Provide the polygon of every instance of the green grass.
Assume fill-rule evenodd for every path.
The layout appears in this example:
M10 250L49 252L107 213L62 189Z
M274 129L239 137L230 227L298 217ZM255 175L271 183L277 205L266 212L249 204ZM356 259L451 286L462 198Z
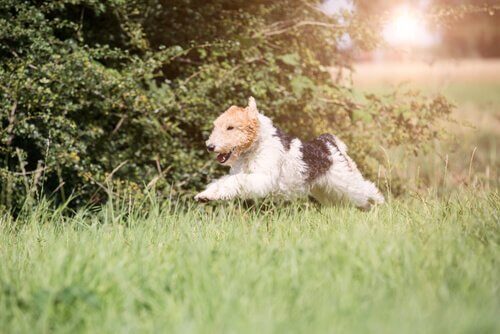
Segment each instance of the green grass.
M63 215L61 210L51 211L44 201L27 209L16 219L4 213L0 219L0 333L73 333L170 332L193 333L282 333L299 332L328 333L498 333L500 329L500 272L499 193L462 193L447 199L410 199L394 201L367 213L345 206L319 209L301 204L275 207L264 210L254 208L246 210L237 205L195 206L182 210L153 203L147 208L136 205L108 205L98 210L81 210L70 218Z

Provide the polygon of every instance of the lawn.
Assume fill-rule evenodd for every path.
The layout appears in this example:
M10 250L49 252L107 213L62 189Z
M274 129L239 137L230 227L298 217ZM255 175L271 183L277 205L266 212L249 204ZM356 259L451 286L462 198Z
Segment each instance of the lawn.
M499 282L500 272L499 193L462 193L443 199L430 198L397 200L366 213L347 206L320 209L304 204L245 209L237 204L213 208L209 206L192 206L182 209L169 204L127 205L108 205L98 210L80 210L71 217L64 216L61 210L49 210L44 202L28 208L16 219L4 214L0 220L0 333L84 332L93 333L143 332L222 333L359 332L400 333L498 333L500 305Z

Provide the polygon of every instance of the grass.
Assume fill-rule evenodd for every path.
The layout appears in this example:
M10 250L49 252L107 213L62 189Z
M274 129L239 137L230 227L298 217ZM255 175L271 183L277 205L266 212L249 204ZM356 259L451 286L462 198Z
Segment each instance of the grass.
M147 206L109 204L97 210L80 210L71 217L64 216L62 209L52 211L45 201L26 208L16 220L5 213L0 220L0 333L53 333L81 332L94 333L149 332L213 333L368 332L393 333L493 333L500 331L500 309L499 278L500 271L499 192L484 193L465 193L446 199L410 199L395 201L367 213L346 206L318 209L305 205L292 205L276 208L246 210L237 205L212 207L196 206L182 209L153 202Z

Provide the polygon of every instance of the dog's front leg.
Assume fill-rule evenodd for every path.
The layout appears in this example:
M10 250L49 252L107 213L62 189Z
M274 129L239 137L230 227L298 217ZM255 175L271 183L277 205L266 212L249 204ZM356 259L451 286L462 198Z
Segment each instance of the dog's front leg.
M236 179L232 175L228 175L221 178L210 183L207 187L203 192L199 193L195 196L195 200L202 202L206 202L216 200L230 199L231 198L236 197L237 193L236 189L237 189Z
M207 189L195 196L195 200L205 202L215 200L226 200L238 197L246 198L251 197L262 197L269 193L272 189L272 177L264 174L237 174L235 175L229 175L221 178L208 185Z

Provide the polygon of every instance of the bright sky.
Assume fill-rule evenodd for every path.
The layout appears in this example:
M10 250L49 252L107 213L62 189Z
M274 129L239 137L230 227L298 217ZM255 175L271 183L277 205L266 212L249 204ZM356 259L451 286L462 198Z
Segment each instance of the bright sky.
M350 11L354 10L354 6L351 0L327 0L322 3L321 9L328 14L333 14L341 12L345 10Z
M354 6L351 0L327 0L323 2L320 8L329 15L345 12L344 11L352 12L354 10ZM348 34L344 34L339 41L339 47L342 49L348 49L352 46L352 42L350 37Z
M429 4L431 0L417 0L411 2L413 6L404 5L400 5L394 8L386 24L382 33L388 44L395 47L429 47L439 43L439 35L430 31L426 25L423 14L426 8ZM320 8L328 14L334 14L346 11L350 12L354 10L354 6L352 0L325 0ZM350 39L347 35L342 38L341 43L346 47L350 47Z
M386 25L383 31L383 35L386 41L391 45L396 47L400 46L407 47L429 47L434 45L439 42L439 38L437 34L429 31L426 24L423 14L419 8L412 8L402 4L394 9L389 20Z

